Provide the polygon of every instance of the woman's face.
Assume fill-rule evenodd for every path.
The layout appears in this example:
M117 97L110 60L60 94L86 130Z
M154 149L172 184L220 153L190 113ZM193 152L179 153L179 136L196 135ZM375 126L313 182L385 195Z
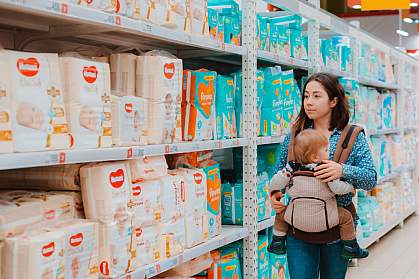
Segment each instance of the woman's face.
M329 100L329 96L324 88L318 81L312 81L307 84L304 94L304 109L309 119L314 120L320 119L331 115L332 109L337 105L337 99Z

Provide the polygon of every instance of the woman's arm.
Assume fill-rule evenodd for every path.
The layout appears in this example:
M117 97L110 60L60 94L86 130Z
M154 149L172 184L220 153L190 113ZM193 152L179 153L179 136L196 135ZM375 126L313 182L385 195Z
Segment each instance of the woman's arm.
M343 164L343 173L342 178L347 182L353 185L355 189L371 190L375 187L377 180L377 175L372 156L371 151L364 133L360 133L357 138L354 144L350 155L347 162L351 162L351 165L347 164Z

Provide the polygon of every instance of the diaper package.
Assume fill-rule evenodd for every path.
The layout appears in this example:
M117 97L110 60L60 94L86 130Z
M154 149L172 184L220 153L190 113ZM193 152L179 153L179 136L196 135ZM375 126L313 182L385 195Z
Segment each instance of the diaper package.
M228 225L232 224L237 225L243 225L243 184L241 183L229 184L231 183L222 183L222 224L226 224Z
M244 136L243 125L244 121L243 120L243 101L242 80L242 71L239 71L232 74L234 83L235 108L237 137L242 137Z
M140 180L135 181L131 183L130 189L130 193L128 201L128 209L135 214L136 222L140 227L155 225L160 223L162 211L161 194L161 183L159 179L149 180Z
M120 97L112 96L112 124L113 128L112 139L114 145L119 146L146 145L147 143L147 138L146 136L147 132L146 123L147 109L145 100L141 98L133 96L128 96Z
M42 209L42 202L35 200L19 202L16 202L12 200L4 200L0 197L0 240L17 235L24 232L29 226L40 222L43 220Z
M219 75L217 77L217 85L215 105L216 117L216 135L217 139L226 139L235 138L237 135L236 127L235 110L234 80L230 77Z
M157 51L152 51L143 56L138 57L137 62L136 95L144 99L149 103L145 106L148 108L147 123L147 134L148 144L164 144L177 142L181 142L181 110L182 88L182 60L176 58Z
M178 219L185 214L185 183L182 177L174 172L170 172L169 174L160 178L161 188L162 217L162 221L163 223L167 222L172 219Z
M221 181L220 168L218 163L213 161L201 167L202 171L206 174L207 180L207 200L208 228L209 238L213 238L221 233Z
M135 257L131 256L136 254L131 252L135 250L131 228L130 221L128 218L117 222L113 222L99 223L99 271L100 277L107 278L114 278L125 274L133 270L133 264Z
M342 86L348 99L350 110L350 122L354 124L357 118L356 115L357 114L356 110L357 104L356 105L357 97L355 96L359 95L359 84L355 79L349 78L341 78L340 77L339 82ZM367 103L363 103L359 105L361 106L365 106L366 104Z
M282 96L283 102L282 113L283 125L281 128L282 135L283 134L289 133L291 124L294 118L294 110L295 112L294 106L296 102L300 101L299 97L296 93L294 89L294 73L292 69L288 71L282 71L282 81L283 85Z
M387 93L382 95L382 128L384 129L388 129L395 128L396 126L396 95L392 93Z
M210 38L220 41L221 41L221 37L223 37L223 34L219 34L218 23L218 12L216 9L208 8L208 20L209 34Z
M214 138L215 120L215 103L216 93L215 95L217 74L216 72L204 70L195 71L185 70L183 76L182 111L183 135L184 140L191 141L210 140Z
M273 53L278 53L278 26L271 23L268 18L268 36L269 43L268 50Z
M174 217L169 220L162 223L161 228L161 237L162 235L161 244L161 254L162 258L169 258L180 254L184 251L185 245L185 220L183 216L181 217Z
M46 190L63 190L80 191L79 170L82 164L70 164L66 165L61 165L42 167L29 168L9 170L0 172L0 180L3 182L0 188L9 189L23 189Z
M145 180L143 179L151 180L159 178L165 176L167 173L168 166L165 158L162 154L162 156L156 156L146 157L128 161L129 167L130 165L131 178L134 183L139 180Z
M109 64L103 63L72 57L62 57L60 60L60 67L63 78L64 98L71 130L74 136L74 146L79 149L109 147L112 145L112 129L110 87L110 73Z
M135 267L139 267L157 262L161 259L161 231L160 232L161 227L159 225L146 227L138 225L136 221L134 221L133 232L134 243L133 247L135 247L136 251L136 257L133 264Z
M277 67L273 67L264 69L264 94L262 103L261 122L260 134L263 136L273 136L280 135L282 130L284 129L284 123L282 115L283 114L282 110L284 102L284 100L282 97L283 88L282 81L282 74L281 69L278 65Z
M208 279L228 278L229 279L241 279L242 277L240 261L237 254L233 257L220 257L219 251L214 251L210 253L213 257L213 263L210 268L208 274Z
M0 84L0 153L40 151L54 149L64 149L72 147L72 138L67 120L67 111L64 105L65 95L61 86L61 79L58 60L58 56L54 54L31 53L4 50L0 51L0 68L4 78Z
M73 278L78 279L89 278L97 278L99 273L98 266L98 224L90 221L73 220L71 221L67 221L55 226L54 229L62 230L65 232L64 239L65 278Z
M277 42L278 54L283 57L289 57L291 56L290 43L290 34L288 30L285 26L279 25L276 26L277 32Z
M367 102L368 108L368 119L367 128L372 130L377 129L381 129L381 109L379 108L380 100L380 95L377 90L372 88L368 88L368 92L367 96L368 98Z
M42 230L34 233L21 235L6 239L3 249L3 255L8 255L3 257L3 263L2 278L19 279L25 279L60 278L64 278L65 265L64 250L64 242L65 236L64 232L59 230L55 231L48 231Z
M84 209L82 197L80 191L51 191L51 193L56 194L66 195L70 197L73 200L74 204L74 218L81 219L85 219Z
M175 30L187 32L191 32L191 23L190 6L190 2L186 0L175 0L173 1L164 1L156 2L157 6L161 5L163 17L159 18L161 25L171 29L175 29Z
M110 69L111 87L111 91L112 95L119 96L135 96L136 69L136 64L137 56L133 54L128 53L110 54Z
M261 221L267 219L271 217L271 208L269 194L269 178L267 172L262 172L264 173L259 174L257 179L258 185L257 193L258 205L258 221Z
M258 237L258 279L269 279L269 254L267 249L268 245L268 238L267 234L259 234Z
M174 171L184 179L185 203L185 232L186 248L191 248L207 240L208 236L207 201L207 182L205 173L196 169L178 169Z
M74 218L74 202L73 198L67 195L59 194L51 192L20 191L1 191L0 194L3 200L9 201L14 203L19 206L21 204L35 202L40 202L41 204L42 221L49 222L60 220L66 220Z
M86 217L90 219L94 219L103 222L108 222L115 221L126 218L130 178L127 171L125 163L121 162L115 162L111 163L107 163L91 164L84 166L80 169L80 174L82 194Z
M257 32L258 48L261 50L268 50L269 48L269 43L270 45L269 39L268 18L262 16L258 14L256 20L257 29L256 32Z
M270 279L290 279L289 270L288 272L287 256L286 254L282 255L278 255L271 253L269 253L269 259Z
M192 0L194 1L190 1L190 7L191 27L192 35L210 36L209 35L208 14L207 1L205 0Z

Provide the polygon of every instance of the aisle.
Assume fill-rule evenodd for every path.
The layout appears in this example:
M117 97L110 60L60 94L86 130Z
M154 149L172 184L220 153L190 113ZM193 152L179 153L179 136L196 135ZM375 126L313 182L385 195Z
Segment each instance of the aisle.
M406 279L415 279L419 278L419 215L413 215L405 221L403 229L396 228L378 242L370 247L370 255L367 259L359 261L359 267L353 267L349 268L347 279Z

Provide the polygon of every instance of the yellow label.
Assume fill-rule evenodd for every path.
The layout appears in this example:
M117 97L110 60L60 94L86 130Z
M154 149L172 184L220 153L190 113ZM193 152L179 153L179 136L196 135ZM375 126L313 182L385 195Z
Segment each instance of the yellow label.
M10 130L3 130L5 131L0 131L0 141L12 141L12 131Z
M275 80L271 83L274 85L281 84L281 80L279 79L277 80Z
M410 7L410 0L361 0L361 8L363 11L372 10L390 10L405 9L409 9Z
M103 136L112 136L112 128L110 127L103 127Z
M212 81L216 78L213 76L206 76L205 75L204 80L208 81Z
M233 80L227 80L227 84L230 85L234 85L234 84Z
M288 79L284 81L285 86L286 85L291 84L291 80Z
M213 169L208 172L208 176L212 175L216 175L218 173L218 169L216 168L214 169Z
M53 127L53 134L61 134L68 133L69 131L68 125L66 124L54 124Z

